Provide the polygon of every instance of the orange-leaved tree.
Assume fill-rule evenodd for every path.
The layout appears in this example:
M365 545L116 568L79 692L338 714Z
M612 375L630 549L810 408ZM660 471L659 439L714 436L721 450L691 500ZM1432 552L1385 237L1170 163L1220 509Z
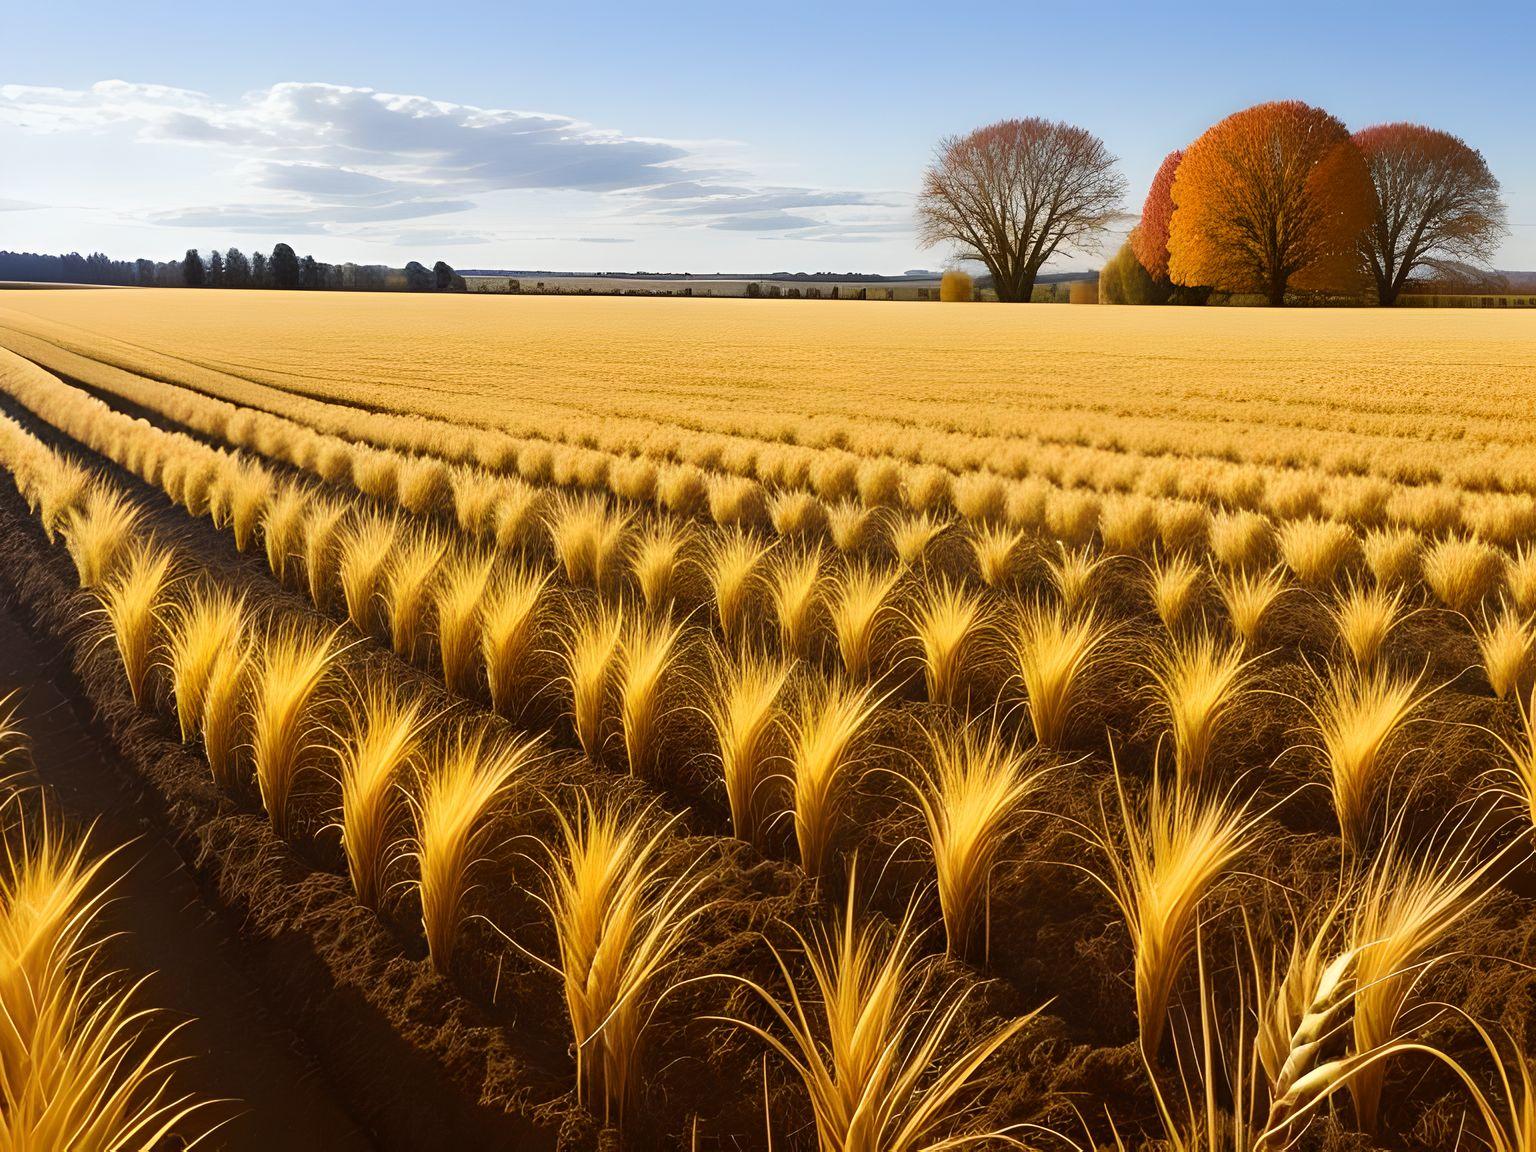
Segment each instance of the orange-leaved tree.
M1487 263L1506 231L1505 212L1498 183L1481 153L1449 133L1408 122L1374 126L1356 133L1353 140L1365 159L1377 198L1375 220L1365 232L1362 249L1382 305L1392 306L1415 268L1446 260Z
M1271 305L1282 305L1288 288L1351 291L1361 287L1359 243L1374 214L1375 196L1365 161L1343 124L1327 112L1298 101L1278 101L1254 106L1223 119L1187 148L1171 187L1174 207L1169 240L1169 272L1176 283L1210 285L1219 290L1263 294Z
M1175 173L1184 155L1183 150L1175 150L1166 156L1156 172L1144 203L1140 222L1129 238L1139 263L1154 280L1165 280L1169 278L1168 244L1174 208L1172 191Z

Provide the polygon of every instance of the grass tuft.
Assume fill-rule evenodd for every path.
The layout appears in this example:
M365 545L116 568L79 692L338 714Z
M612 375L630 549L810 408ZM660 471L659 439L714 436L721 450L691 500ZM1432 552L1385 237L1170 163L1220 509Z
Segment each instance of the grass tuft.
M777 810L775 791L784 781L774 770L773 742L783 709L779 703L791 666L782 660L746 652L733 659L722 655L716 661L716 689L709 697L707 711L715 735L734 836L763 849L765 829Z
M1019 614L1009 640L1014 666L1025 691L1031 725L1038 744L1055 750L1064 747L1081 700L1084 680L1110 636L1109 627L1096 621L1091 612L1071 617L1063 606L1036 604L1025 607Z
M492 818L514 783L535 759L539 747L534 740L510 742L492 737L483 725L463 721L434 753L431 767L421 771L413 806L415 815L415 846L411 854L417 866L417 887L429 957L434 970L445 975L450 972L468 901L474 889L472 878L489 847L493 823Z
M400 850L406 794L403 787L408 770L419 770L419 755L428 720L422 701L375 680L367 682L348 716L348 724L336 750L341 800L339 826L348 871L357 899L365 907L377 911L388 888L388 879Z
M261 798L276 835L286 840L291 832L292 804L299 781L306 771L314 766L320 747L317 737L320 730L319 691L339 654L333 634L317 634L288 621L271 625L257 651L252 705L251 736L252 758Z

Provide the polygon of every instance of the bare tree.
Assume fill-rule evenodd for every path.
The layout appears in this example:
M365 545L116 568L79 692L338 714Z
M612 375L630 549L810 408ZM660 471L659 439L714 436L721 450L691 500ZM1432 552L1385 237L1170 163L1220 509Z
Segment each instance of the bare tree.
M1094 249L1103 228L1117 220L1126 185L1102 141L1085 130L1063 123L1032 118L1008 120L940 141L933 164L926 170L917 208L920 238L924 245L957 244L959 258L981 261L990 270L999 301L1029 301L1038 271L1060 249Z
M1366 160L1377 198L1375 219L1361 241L1363 255L1374 279L1382 306L1392 306L1415 268L1449 262L1489 263L1506 231L1506 217L1498 182L1480 153L1452 134L1415 124L1403 123L1374 126L1356 133L1354 139Z

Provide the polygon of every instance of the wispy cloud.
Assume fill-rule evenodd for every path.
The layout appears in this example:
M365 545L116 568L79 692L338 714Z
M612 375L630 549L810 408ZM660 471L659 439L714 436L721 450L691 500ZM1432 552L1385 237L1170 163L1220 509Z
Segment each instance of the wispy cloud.
M113 80L79 90L21 85L0 85L0 123L31 133L125 134L135 140L208 151L241 189L237 202L184 204L156 211L146 219L165 226L239 229L267 233L345 232L366 225L472 212L494 194L533 191L591 194L611 210L596 215L629 225L663 225L827 239L862 237L867 221L845 228L838 221L851 210L882 215L886 234L906 224L904 199L865 191L764 185L747 171L720 167L719 146L628 134L553 113L479 107L429 98L316 82L281 83L229 103L186 89ZM570 237L596 243L623 242L626 236ZM472 228L440 231L446 235L480 235Z

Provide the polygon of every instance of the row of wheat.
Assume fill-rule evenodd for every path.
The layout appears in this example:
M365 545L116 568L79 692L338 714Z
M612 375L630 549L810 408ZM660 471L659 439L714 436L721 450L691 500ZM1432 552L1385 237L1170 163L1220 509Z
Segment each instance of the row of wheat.
M847 548L864 548L879 536L952 520L1049 536L1073 547L1098 539L1107 550L1132 554L1207 549L1220 563L1252 565L1279 554L1306 580L1323 578L1339 564L1372 560L1415 577L1421 544L1477 549L1497 574L1501 549L1517 549L1516 563L1536 573L1530 542L1536 533L1536 497L1498 492L1466 493L1437 486L1404 486L1361 475L1323 477L1285 470L1267 478L1252 467L1212 484L1186 462L1168 461L1163 478L1120 484L1103 461L1068 475L1015 477L969 468L956 471L892 459L861 459L845 452L826 453L789 465L767 454L733 469L716 460L680 462L679 452L594 448L581 438L558 445L453 429L451 440L421 417L362 412L265 389L257 407L246 407L56 350L48 357L28 347L44 363L203 435L276 459L417 512L452 506L464 524L511 539L526 525L531 484L581 489L731 525L830 539Z
M1094 432L1115 423L1076 417L1069 428L1045 440L1028 419L1010 436L949 429L954 420L906 423L897 434L873 432L871 419L796 432L793 420L775 437L743 428L721 434L683 405L656 417L603 416L604 405L530 404L530 413L512 412L515 434L376 408L362 389L367 409L300 395L234 375L107 342L64 348L34 334L7 332L7 343L46 366L160 411L167 400L162 380L188 384L196 411L173 399L177 414L206 434L239 438L255 431L250 415L237 415L236 404L259 413L269 443L307 431L450 462L474 463L534 480L611 486L619 493L676 493L678 500L700 500L701 478L748 479L768 493L787 490L815 493L830 504L849 499L919 511L963 509L999 490L1027 507L1057 489L1071 493L1070 505L1126 494L1265 512L1278 520L1320 516L1369 527L1389 520L1429 534L1459 531L1508 545L1529 537L1536 518L1527 470L1510 461L1519 432L1504 432L1456 460L1445 483L1440 469L1396 458L1380 469L1361 451L1368 437L1356 430L1337 459L1307 463L1308 452L1290 447L1257 464L1272 424L1249 428L1232 447L1202 457L1190 448L1188 435L1131 437Z
M525 716L528 696L548 690L531 668L555 602L566 605L559 682L571 728L587 756L599 763L616 734L632 772L649 776L660 756L668 691L695 630L665 614L673 603L686 537L664 521L626 549L623 520L593 499L563 501L548 522L552 546L572 585L612 586L610 572L628 566L647 612L625 612L622 601L575 608L553 595L548 571L453 541L431 525L358 510L266 470L121 417L78 395L76 430L189 508L228 525L241 550L261 544L278 581L307 589L316 607L341 606L359 632L383 631L397 653L409 659L434 653L449 691L472 698L484 684L494 708L512 718ZM1104 562L1082 552L1064 553L1049 566L1058 601L1010 606L941 579L913 581L905 601L898 601L899 572L860 563L833 568L813 549L789 549L767 562L768 544L734 531L712 539L702 558L715 624L729 658L714 660L722 706L711 713L721 744L722 775L737 833L752 841L786 784L773 769L773 743L762 737L783 714L794 764L819 759L819 742L833 743L824 772L788 774L832 810L846 747L876 712L876 684L905 659L919 667L928 701L983 711L987 697L973 693L971 664L988 645L1003 649L1008 684L1022 690L1034 736L1043 746L1062 747L1113 632L1092 608L1094 580ZM1316 714L1341 829L1349 842L1363 841L1394 761L1387 750L1426 695L1419 678L1395 671L1378 659L1389 637L1409 613L1402 590L1351 586L1330 609L1348 661L1331 666ZM1284 590L1273 575L1226 571L1215 581L1234 636L1229 644L1188 623L1205 574L1177 555L1151 564L1147 595L1174 641L1148 663L1176 748L1205 747L1240 693L1245 657L1257 651L1265 616ZM1475 632L1488 679L1500 697L1519 695L1532 668L1533 628L1518 607L1486 620ZM792 660L810 656L820 640L833 650L836 682L811 677L786 713L780 704ZM766 599L780 658L740 655L757 601ZM973 541L983 580L997 584L1018 539L987 550L985 533ZM796 818L802 860L823 858L832 827L824 820ZM1445 562L1452 586L1476 582L1476 555L1462 563ZM1338 734L1364 726L1371 735L1356 748ZM52 532L60 511L44 508L45 525ZM727 747L744 732L746 755Z
M1192 954L1201 901L1234 866L1242 843L1254 826L1247 806L1213 796L1198 786L1204 757L1220 721L1237 698L1241 659L1208 641L1190 646L1183 658L1174 649L1161 673L1170 686L1189 676L1182 688L1170 691L1170 716L1179 771L1175 783L1166 789L1155 786L1137 805L1124 802L1118 826L1106 820L1100 844L1110 865L1101 873L1123 908L1136 945L1136 983L1144 1040L1154 1054L1170 989ZM978 935L985 936L986 879L992 862L986 850L1005 841L1012 822L1039 785L1035 770L995 734L967 729L935 742L931 774L913 783L924 805L945 927L953 950L962 955L973 952ZM62 464L34 465L34 500L49 525L64 528L83 581L102 589L125 670L140 692L153 664L153 626L167 608L160 599L176 562L151 548L129 548L121 560L97 554L130 536L132 510ZM1372 702L1377 695L1400 696L1403 685L1363 673L1357 682L1342 678L1335 684L1335 724L1342 729L1339 749L1329 749L1341 819L1349 837L1346 812L1381 803L1380 791L1370 788L1372 774L1380 783L1381 750L1413 705L1414 685L1407 685L1408 699L1388 708L1386 728L1361 740L1359 731L1376 723L1383 710ZM254 710L274 709L275 778L292 783L294 740L302 741L304 729L292 720L293 689L281 686L305 660L285 658L274 663L279 687L254 689ZM776 668L768 667L741 674L742 690L732 690L720 712L720 732L739 737L746 780L751 779L754 735L761 732L761 710L748 706L735 716L735 703L743 697L773 700L781 683ZM829 719L811 726L806 744L833 764L845 760L850 728L855 733L870 705L867 688L861 693L832 693L821 702L820 714ZM1337 1084L1362 1085L1384 1057L1366 1037L1386 1036L1380 1043L1399 1045L1396 1022L1406 998L1406 990L1386 1019L1360 1024L1358 1004L1354 1007L1359 1071L1337 1076ZM1489 864L1474 864L1471 853L1423 865L1429 882L1455 887L1454 910L1470 906L1464 897L1482 882ZM811 942L811 950L829 956L822 982L858 978L859 965L875 963L869 955L860 960L859 931L848 926L835 941ZM802 771L798 764L789 781L814 813L828 796L815 771ZM1401 977L1444 935L1429 935L1414 921L1405 941L1427 941L1406 960L1393 960L1381 974ZM619 652L622 627L598 614L596 648ZM807 819L796 809L796 830L806 823L808 836L800 842L802 858L814 869L817 861L815 818ZM645 707L631 707L623 713L627 744L644 727ZM414 726L414 719L377 737L375 744L389 760L401 732ZM261 787L276 827L283 809L284 789ZM1372 868L1402 873L1402 864L1390 847L1377 856ZM251 651L292 649L270 631L258 638ZM1308 1111L1291 1100L1280 1131L1283 1136ZM903 958L896 971L898 985L908 982L911 945L892 954ZM1038 703L1052 696L1048 688L1030 692L1032 716L1044 711ZM754 790L740 789L745 819L751 821ZM574 717L580 709L579 692L573 678L571 708ZM403 802L411 810L431 793L424 783L416 800ZM1390 873L1367 871L1359 892L1371 892L1370 876ZM656 663L653 659L620 661L640 669ZM251 542L266 516L253 516ZM202 615L220 615L223 606L203 607ZM361 832L354 832L355 841L380 843ZM1357 893L1350 898L1354 908L1368 903ZM1170 882L1182 899L1168 901ZM732 753L722 738L722 763ZM392 639L398 611L390 609ZM577 1008L572 1007L572 1025L579 1028ZM1456 918L1441 915L1447 931ZM1276 1101L1289 1096L1272 1087ZM1375 886L1384 893L1388 886L1378 878ZM424 920L429 901L421 894ZM119 563L128 575L113 574ZM1177 665L1195 664L1194 673ZM1216 692L1200 687L1215 682Z

